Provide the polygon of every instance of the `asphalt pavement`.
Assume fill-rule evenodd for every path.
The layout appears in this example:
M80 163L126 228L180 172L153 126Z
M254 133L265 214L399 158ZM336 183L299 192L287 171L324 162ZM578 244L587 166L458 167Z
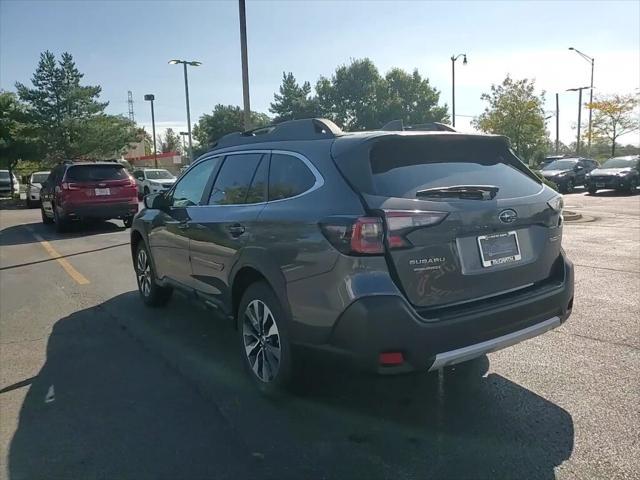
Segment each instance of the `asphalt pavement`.
M576 294L573 315L565 325L542 336L466 364L437 373L384 377L355 374L339 364L325 364L322 358L307 357L303 376L292 393L267 398L256 392L243 371L235 332L228 321L178 295L163 309L146 309L138 297L130 256L129 233L119 221L97 223L60 235L40 223L40 210L12 209L0 210L0 478L12 479L290 479L562 478L638 478L640 458L640 197L605 192L592 196L580 193L565 195L565 203L585 218L565 226L563 245L576 265Z

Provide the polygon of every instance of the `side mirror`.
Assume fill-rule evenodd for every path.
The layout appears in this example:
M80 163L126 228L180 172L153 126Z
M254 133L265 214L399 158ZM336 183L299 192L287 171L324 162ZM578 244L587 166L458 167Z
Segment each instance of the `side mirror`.
M584 170L584 167L581 165L576 165L574 168L575 171L579 171Z
M162 193L153 193L145 196L143 201L146 208L153 209L165 209L169 207L169 199Z

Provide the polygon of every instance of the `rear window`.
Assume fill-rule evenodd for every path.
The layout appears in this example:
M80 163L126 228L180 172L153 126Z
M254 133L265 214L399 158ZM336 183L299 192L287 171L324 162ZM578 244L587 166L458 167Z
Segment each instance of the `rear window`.
M47 173L34 173L32 176L32 183L40 183L40 184L45 182L49 176L49 175L48 171Z
M490 185L500 188L496 198L510 198L537 194L542 186L535 177L510 150L507 146L500 141L495 140L460 138L405 138L382 139L372 147L370 154L370 162L372 177L372 194L392 197L409 198L416 198L416 192L424 189L462 185Z
M69 168L66 173L65 177L68 182L88 182L114 180L120 180L128 178L128 175L125 169L119 165L77 165Z

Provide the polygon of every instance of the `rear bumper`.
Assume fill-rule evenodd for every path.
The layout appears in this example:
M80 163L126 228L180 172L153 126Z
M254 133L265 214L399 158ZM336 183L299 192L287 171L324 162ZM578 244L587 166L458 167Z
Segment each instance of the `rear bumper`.
M573 264L564 258L564 280L530 292L491 302L437 319L424 319L403 297L382 295L362 298L354 302L343 312L334 329L327 349L348 355L359 368L380 373L399 373L417 370L431 370L457 363L506 347L541 334L563 323L571 314L574 287ZM404 361L401 365L381 366L378 362L379 355L386 352L402 352Z
M64 216L71 219L76 218L82 219L87 218L105 219L126 217L135 215L138 211L138 204L137 198L135 202L124 202L105 204L91 204L75 205L71 206L67 205L64 206Z

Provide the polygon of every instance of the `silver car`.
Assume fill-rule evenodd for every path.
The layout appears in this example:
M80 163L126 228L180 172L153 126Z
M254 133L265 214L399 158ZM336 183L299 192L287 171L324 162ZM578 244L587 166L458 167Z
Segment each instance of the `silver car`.
M26 198L27 208L33 208L40 204L40 192L43 184L47 179L49 175L50 171L39 171L31 174L28 185L27 184Z

